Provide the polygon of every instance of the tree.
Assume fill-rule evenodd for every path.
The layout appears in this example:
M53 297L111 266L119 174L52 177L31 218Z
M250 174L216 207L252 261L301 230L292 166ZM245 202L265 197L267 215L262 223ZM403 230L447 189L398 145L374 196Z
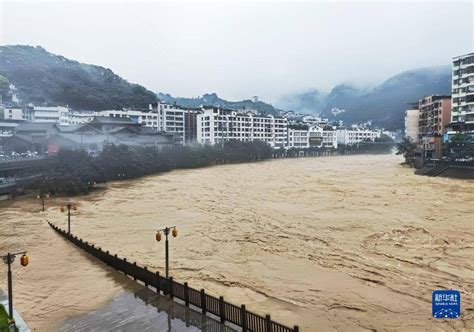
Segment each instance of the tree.
M405 159L405 163L409 165L414 165L414 160L416 147L416 143L412 142L409 138L405 137L400 143L397 143L397 150L396 154L399 155L403 155Z

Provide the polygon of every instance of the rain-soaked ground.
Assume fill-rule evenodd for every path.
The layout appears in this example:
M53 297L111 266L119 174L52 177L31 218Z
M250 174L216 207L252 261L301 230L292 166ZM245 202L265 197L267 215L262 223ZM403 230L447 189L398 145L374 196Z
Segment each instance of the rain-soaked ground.
M238 330L220 323L213 319L175 302L164 296L159 295L147 288L143 288L135 292L125 292L112 299L110 303L100 309L68 319L57 329L61 331L146 331L175 332L186 331L192 332L199 331L233 332Z

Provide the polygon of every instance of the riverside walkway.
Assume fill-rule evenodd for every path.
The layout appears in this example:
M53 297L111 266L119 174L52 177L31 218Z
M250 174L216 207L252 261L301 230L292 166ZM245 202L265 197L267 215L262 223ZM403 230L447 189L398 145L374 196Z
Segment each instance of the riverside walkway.
M186 309L183 316L186 325L193 323L193 325L202 327L202 331L231 331L236 330L260 332L299 332L299 328L296 324L293 328L280 324L272 320L269 314L262 316L247 310L245 305L237 306L224 300L223 296L217 297L206 293L204 289L198 290L189 286L186 282L182 283L175 281L172 277L166 278L160 275L158 271L152 272L146 267L139 266L136 262L132 263L125 258L121 258L106 251L63 230L48 221L49 225L60 235L99 260L139 282L143 283L148 291L150 286L156 289L156 297L149 294L144 297L146 303L151 303L153 298L164 306L163 297L167 296L171 302L177 301L184 304L183 308ZM140 330L139 326L134 326L141 323L130 311L131 304L122 306L118 302L118 307L124 310L117 309L119 314L111 320L119 322L125 318L131 325L129 329ZM99 312L94 320L93 318L91 324L98 321L106 322ZM186 313L199 316L201 319L187 319ZM149 318L158 322L162 322L163 317ZM85 326L83 330L92 330L95 328ZM213 324L208 318L214 319ZM70 328L77 331L76 327ZM107 325L102 327L111 328ZM170 321L169 316L166 321Z
M115 298L108 304L102 308L91 312L68 319L58 329L58 331L103 331L107 330L122 331L202 331L231 332L240 330L221 323L174 301L147 288L143 288L135 292L124 292Z

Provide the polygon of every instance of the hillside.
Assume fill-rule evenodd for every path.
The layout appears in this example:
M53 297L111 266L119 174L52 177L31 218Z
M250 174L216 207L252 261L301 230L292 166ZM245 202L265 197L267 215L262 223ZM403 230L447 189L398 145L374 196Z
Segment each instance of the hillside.
M213 106L231 109L255 109L263 113L268 114L272 114L276 115L280 111L271 105L267 103L260 101L245 100L232 102L220 98L214 93L208 94L204 94L202 97L192 98L174 97L169 94L159 93L158 97L161 101L172 104L176 104L180 106L187 107Z
M364 122L372 120L374 124L391 129L401 129L403 124L404 111L408 108L408 103L415 102L421 97L431 94L451 94L451 66L435 67L422 68L403 72L388 79L381 84L371 89L361 90L346 84L336 85L328 95L322 95L318 90L286 97L283 101L288 109L306 111L311 110L316 114L338 120L342 120L346 123ZM331 111L334 108L346 110L336 115Z
M93 65L84 64L50 53L41 47L23 46L16 46L0 46L0 75L5 77L16 86L18 94L23 102L45 103L68 105L73 108L80 109L98 110L125 107L146 107L157 99L154 93L137 84L132 84L115 74L110 69Z

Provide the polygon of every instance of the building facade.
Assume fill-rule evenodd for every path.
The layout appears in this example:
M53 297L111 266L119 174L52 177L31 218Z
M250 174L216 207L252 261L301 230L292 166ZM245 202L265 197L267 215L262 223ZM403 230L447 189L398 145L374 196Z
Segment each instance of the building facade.
M197 140L199 144L221 144L226 141L233 140L238 140L246 142L257 140L263 141L268 144L273 148L286 148L288 144L288 121L285 117L265 116L258 116L246 111L239 111L217 108L204 109L202 113L197 115Z
M51 106L30 106L25 109L27 116L27 121L38 123L54 123L62 125L68 125L68 116L69 110L67 107L59 106L49 107Z
M419 118L419 110L417 109L409 109L411 110L406 110L405 115L404 124L405 122L405 138L409 138L412 142L416 142L418 140Z
M451 129L453 130L453 134L457 132L466 133L470 135L474 138L474 53L471 53L453 58L452 93Z
M418 149L421 151L424 158L441 158L442 154L442 146L444 132L446 127L451 121L451 96L439 95L434 95L432 96L428 96L419 100L418 137Z
M351 145L359 143L365 141L369 140L373 141L376 138L380 138L381 132L377 130L372 130L360 128L356 129L350 129L345 128L341 129L337 129L337 144Z

